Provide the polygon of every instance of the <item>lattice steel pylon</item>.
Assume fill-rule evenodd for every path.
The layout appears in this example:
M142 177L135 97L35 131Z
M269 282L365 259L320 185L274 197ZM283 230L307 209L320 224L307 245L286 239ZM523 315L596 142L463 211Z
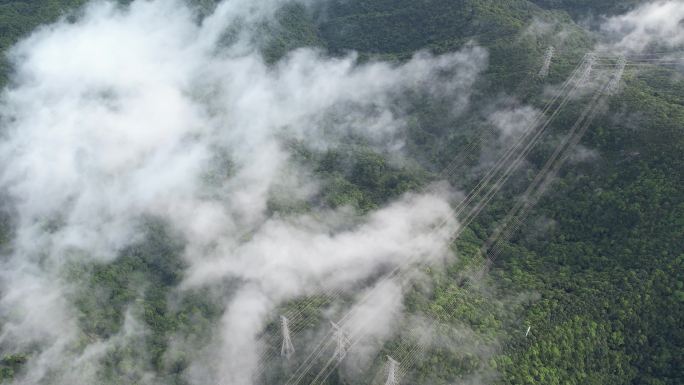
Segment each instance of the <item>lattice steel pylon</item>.
M613 77L610 82L608 88L608 94L615 94L619 91L620 87L620 83L626 67L627 62L625 57L621 56L618 60L615 73L614 73Z
M555 52L555 48L553 46L549 46L551 47L548 47L545 54L544 61L543 65L538 74L538 77L542 78L542 79L547 77L548 76L553 57Z
M391 356L387 356L388 361L387 362L387 379L384 385L399 385L399 361L394 360Z
M598 56L594 53L588 53L586 56L586 61L584 69L582 74L579 80L580 86L584 86L588 84L592 73L593 67L597 60L598 60Z
M295 349L292 342L290 334L289 323L288 319L284 316L281 316L281 327L282 339L281 352L281 356L288 359L295 353Z
M336 346L335 351L333 356L339 363L346 357L347 351L351 344L351 342L346 332L336 323L331 321L331 324L333 328L334 337L336 342Z

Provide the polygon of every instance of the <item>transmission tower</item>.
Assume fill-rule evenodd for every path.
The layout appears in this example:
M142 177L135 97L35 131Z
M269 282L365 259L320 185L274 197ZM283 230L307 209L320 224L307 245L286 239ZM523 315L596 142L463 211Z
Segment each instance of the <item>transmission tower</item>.
M281 356L282 356L288 359L295 353L295 350L291 339L288 319L285 316L281 316L281 329L282 337Z
M339 363L345 358L348 349L351 344L351 342L346 332L337 324L331 321L331 324L333 328L333 332L336 343L335 351L333 356Z
M624 56L621 56L618 60L616 70L613 77L610 82L608 87L608 91L610 94L614 94L618 92L620 87L620 82L625 70L626 64L626 60Z
M399 362L395 360L391 357L387 356L388 361L387 364L387 379L384 385L399 385Z
M589 79L592 73L592 69L598 58L596 54L594 53L589 53L586 58L586 62L584 70L580 79L580 85L583 86L587 85L589 83Z
M554 55L555 49L553 46L549 46L551 47L548 47L545 54L543 66L539 72L538 76L543 79L547 77L549 73L549 71L552 61Z

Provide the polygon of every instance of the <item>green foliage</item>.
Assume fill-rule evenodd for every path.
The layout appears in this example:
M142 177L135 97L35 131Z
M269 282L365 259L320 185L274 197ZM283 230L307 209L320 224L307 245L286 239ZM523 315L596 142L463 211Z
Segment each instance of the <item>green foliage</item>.
M68 11L87 2L84 0L44 0L40 1L26 0L12 0L0 2L0 52L7 52L8 48L20 38L27 35L38 26L51 22L62 16L66 16ZM0 63L0 84L6 84L11 68L4 54Z
M28 359L27 355L19 354L11 354L9 355L5 355L0 361L0 382L4 382L4 380L11 380L14 376L21 368L25 364Z
M129 378L133 383L141 373L130 372L143 363L169 380L180 384L182 372L193 352L187 351L169 351L169 338L176 334L190 336L189 346L202 346L208 343L213 325L222 312L222 308L209 293L190 291L179 297L171 294L181 280L184 264L180 255L182 249L180 239L168 231L164 225L155 220L148 220L141 231L145 236L143 241L121 252L121 256L112 262L93 265L74 265L69 273L71 281L81 282L80 288L73 298L73 302L80 312L79 316L84 344L117 336L122 342L107 353L102 371L99 375L102 383L117 383L122 378ZM128 312L135 319L143 323L141 331L128 336L129 330L124 330ZM128 329L135 329L134 325L128 325Z
M262 52L267 62L274 63L294 49L307 46L319 46L322 44L315 26L311 23L306 8L300 4L295 3L286 5L278 11L276 16L277 22L276 26L270 25L264 25L264 36L267 36L267 42Z
M0 209L0 250L2 250L3 246L10 241L12 225L11 220L11 216L5 212Z
M522 326L504 321L483 298L461 289L456 282L436 287L434 299L407 298L407 302L418 309L427 307L443 322L463 322L484 333L505 330L512 338L495 364L501 373L500 383L601 384L645 383L650 384L678 384L683 380L684 372L676 357L684 356L681 328L677 324L682 316L682 250L684 250L683 142L682 83L673 73L652 68L633 75L628 71L622 93L611 100L610 112L592 126L583 144L598 151L599 159L567 166L547 197L540 202L533 218L551 218L553 225L548 228L535 228L540 221L530 220L518 239L507 245L491 277L504 290L533 291L542 297L517 316L533 326L531 338L525 339L517 331ZM552 15L520 2L385 2L381 0L334 2L332 16L321 24L321 35L333 52L354 49L388 58L404 58L416 49L449 50L462 46L471 37L490 48L490 66L486 75L490 89L481 95L483 103L501 88L531 97L528 102L535 104L544 84L527 81L537 70L546 45L558 45L552 34L563 31L567 36L551 70L550 81L561 82L594 42L561 13ZM462 118L458 135L438 130L446 124L436 105L417 110L409 127L409 150L429 163L447 165L473 144L479 146L477 133L483 125L476 119ZM636 2L538 2L542 7L569 11L574 17L589 12L617 12L631 6ZM483 238L492 221L505 212L508 203L498 198L472 227ZM518 37L535 17L544 20L550 17L560 22L550 36ZM453 355L442 351L428 365L418 364L416 377L458 365ZM557 131L572 123L580 110L572 106L558 120ZM475 159L455 159L466 169ZM531 159L538 165L546 155L541 152ZM442 314L440 309L458 308L456 313ZM511 191L504 191L502 197L510 196Z
M462 346L485 346L490 357L438 346L428 350L409 375L413 383L453 383L475 374L497 369L500 376L489 383L514 384L629 384L674 385L684 383L684 333L680 325L684 316L684 156L684 82L678 74L651 67L638 73L626 72L622 93L611 99L609 111L592 125L582 145L598 151L598 158L566 166L519 233L506 245L484 285L465 290L465 286L480 280L461 272L483 261L479 249L493 223L509 207L516 188L508 187L456 243L459 259L444 271L427 271L434 290L417 287L408 294L405 305L410 315L427 314L438 320L445 340L454 329L472 332ZM421 48L439 53L457 50L472 40L489 48L490 63L471 105L489 105L503 90L539 107L545 83L533 79L546 46L556 44L559 31L565 36L548 81L560 83L595 42L569 18L621 12L642 1L634 0L424 0L333 0L312 12L297 4L278 11L276 25L263 25L266 38L262 50L268 63L275 63L292 49L311 45L338 54L357 49L363 61L372 58L404 60ZM178 296L174 288L182 278L181 240L153 220L144 227L145 240L123 252L112 262L70 266L67 277L82 288L71 299L79 312L84 344L124 333L127 311L143 323L146 331L137 343L114 348L103 361L102 383L136 383L128 369L138 360L169 383L182 383L182 373L197 351L173 351L168 342L175 335L191 335L190 346L206 346L223 306L210 293L193 292ZM292 146L297 161L310 165L323 184L317 203L273 199L269 208L275 212L302 212L317 204L330 207L351 206L362 215L439 177L435 172L459 158L459 174L452 181L465 188L475 183L482 170L472 170L480 151L465 155L466 148L480 149L487 137L482 134L487 109L472 107L457 119L449 114L449 107L432 101L415 101L408 119L407 150L417 163L400 163L352 139L348 145L319 152ZM66 9L79 6L83 0L0 1L0 49L4 50L34 28L65 14ZM322 320L328 301L322 297L312 305L302 299L286 306L305 311L308 328ZM0 381L12 379L30 357L25 354L7 354L0 362ZM556 23L550 33L538 35L524 34L534 19ZM555 129L562 130L577 117L578 103L559 116ZM411 342L392 340L382 350L388 355L411 346ZM0 216L0 246L6 241L11 228L9 217ZM536 171L544 160L544 148L531 156L529 172ZM534 293L529 301L512 301L515 293ZM6 83L9 70L5 60L0 65L1 82ZM224 174L209 175L208 184L221 180ZM336 372L330 384L345 382ZM275 322L264 332L276 335ZM527 338L523 332L528 324L533 328ZM504 343L498 352L494 340ZM522 172L518 186L529 173Z
M324 153L317 155L314 161L317 165L316 171L325 181L322 196L323 201L331 207L337 207L349 205L358 209L362 212L370 211L407 192L412 191L424 184L427 179L427 174L415 166L394 164L384 155L363 147L345 147L329 150Z
M567 11L576 17L583 17L592 16L596 17L601 16L624 13L641 4L648 2L648 0L603 0L599 1L589 0L533 0L531 1L545 8L562 9Z

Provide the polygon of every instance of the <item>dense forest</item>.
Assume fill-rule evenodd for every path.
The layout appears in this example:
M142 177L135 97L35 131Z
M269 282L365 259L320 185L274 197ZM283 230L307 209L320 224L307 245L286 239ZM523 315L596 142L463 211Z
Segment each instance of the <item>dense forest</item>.
M433 287L430 291L417 285L405 297L405 312L415 315L426 314L437 320L445 339L458 342L465 348L430 346L402 379L402 383L429 384L617 384L675 385L684 383L684 147L684 79L680 70L651 65L625 71L620 92L612 96L580 142L588 157L567 162L519 228L497 250L497 257L487 274L474 278L463 272L482 261L481 248L526 185L543 166L557 140L579 116L586 96L570 102L550 127L555 131L530 153L525 164L453 244L458 261L442 270L428 271ZM330 0L308 4L293 2L276 11L276 23L262 25L260 47L266 62L274 67L298 47L313 47L334 58L357 52L359 63L379 61L402 63L421 50L443 55L473 44L486 48L489 61L464 112L455 117L444 112L449 106L416 98L410 104L404 149L410 161L399 163L359 138L350 137L344 147L316 148L294 141L290 144L293 160L310 168L323 185L314 203L275 197L268 203L271 213L306 212L313 204L332 209L349 205L359 217L445 177L442 171L457 159L459 168L446 178L457 189L469 192L488 171L479 165L484 153L499 154L506 150L488 127L494 103L543 107L548 100L547 87L563 82L601 38L588 28L602 17L622 14L647 1L627 0L596 1L582 0ZM184 279L183 245L165 223L149 217L141 231L142 239L110 262L68 262L63 279L80 284L67 298L77 309L83 344L116 335L123 327L130 304L137 304L141 321L149 331L137 346L122 346L108 353L98 376L103 384L144 383L142 378L128 377L128 368L139 362L163 384L185 384L193 351L171 351L171 335L189 335L189 345L202 346L212 341L212 330L226 306L200 288L180 296L172 290ZM5 51L34 29L61 18L77 20L84 0L0 1L0 49ZM15 351L0 345L0 381L21 381L33 351ZM300 322L315 325L325 318L326 298L285 304L311 315ZM384 365L384 358L406 348L405 341L389 339L373 366L374 371L363 383L385 383L372 376ZM13 220L9 207L0 215L0 243L5 253L12 248ZM536 77L548 45L557 50L547 79ZM2 85L12 86L14 69L6 58L0 68ZM289 368L275 368L261 380L265 383L281 383ZM213 1L195 1L198 16L215 8ZM328 384L356 383L335 372L326 380ZM277 342L278 324L276 319L264 332ZM470 331L455 337L449 325ZM1 314L0 330L9 315Z

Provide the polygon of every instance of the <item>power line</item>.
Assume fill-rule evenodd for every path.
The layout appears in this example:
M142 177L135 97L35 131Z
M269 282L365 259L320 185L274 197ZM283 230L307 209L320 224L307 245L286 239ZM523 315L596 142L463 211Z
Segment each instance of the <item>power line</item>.
M589 106L578 120L572 131L573 132L577 131L579 127L581 127L579 135L571 135L574 141L579 140L597 112L598 99L605 93L608 88L608 84L614 82L616 78L618 79L623 75L619 69L613 78L596 93L595 99L591 102ZM561 158L563 161L567 155L567 150L573 146L559 146L558 149L564 149L558 154L564 154ZM585 67L584 75L581 79L582 80L591 73L591 63L588 70ZM316 377L317 379L321 377L321 373L325 372L328 368L329 364L327 364ZM484 267L485 272L491 264L491 260L489 257ZM547 176L548 172L545 167L539 175ZM557 156L550 160L551 164L557 159ZM531 327L528 327L528 331L526 333L527 336ZM359 339L356 339L353 344L357 343ZM593 62L590 57L589 63ZM325 378L331 373L329 371ZM580 81L580 84L585 82Z
M581 83L582 77L579 82L576 82L575 83L575 78L583 65L587 60L584 60L577 68L572 77L566 81L566 86L574 84L576 88L578 83ZM334 360L329 360L326 364L316 377L314 383L325 373L330 365L333 365L333 368L337 366L334 362ZM511 156L512 152L504 157L502 162L498 163L493 170L497 170L504 166L507 158ZM473 196L465 198L467 199L463 201L458 205L463 208L467 205L469 200L472 200ZM470 220L481 210L483 206L478 205L476 211L471 210L471 216ZM468 224L464 224L451 239L455 239L459 235L462 230ZM493 188L496 192L500 187L500 183L496 183L490 190L490 192ZM514 147L520 146L520 143L526 139L526 136L522 136L520 140ZM320 356L323 350L322 348L315 354L314 359ZM510 175L511 167L509 167L504 174L506 176ZM560 95L559 93L550 103L549 106L550 107ZM303 375L304 374L300 374L297 378L295 384L299 382ZM564 99L564 100L560 107L566 103L568 99L569 93ZM351 343L353 344L357 343L360 336L356 336L356 339ZM548 121L541 125L543 129L548 125ZM583 73L584 76L588 75L590 72L585 70ZM498 171L495 171L487 177L490 178ZM487 200L491 199L491 195L485 195ZM534 141L538 140L538 135L533 137ZM312 363L310 363L305 366L307 367L311 367ZM557 110L556 110L552 116L556 116ZM482 188L484 185L483 183L482 186L478 186L478 188ZM523 147L527 149L529 145ZM520 156L518 156L517 161L519 161ZM349 316L349 312L345 318L345 319ZM520 162L514 162L516 164ZM327 378L327 375L324 376Z

